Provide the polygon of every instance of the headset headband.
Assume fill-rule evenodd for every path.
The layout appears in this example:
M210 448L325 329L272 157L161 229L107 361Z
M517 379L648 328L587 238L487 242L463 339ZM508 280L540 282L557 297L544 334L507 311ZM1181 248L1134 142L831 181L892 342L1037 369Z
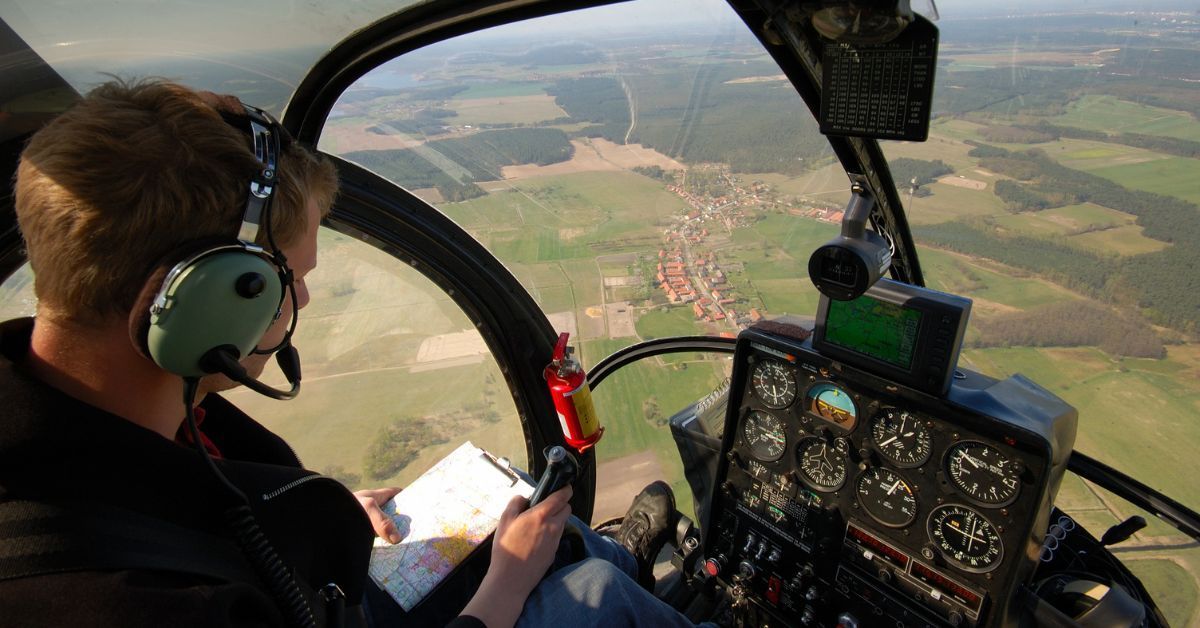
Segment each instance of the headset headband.
M280 137L283 133L279 123L269 114L262 110L248 105L243 105L255 154L262 168L250 181L247 202L238 234L238 239L248 246L261 249L256 242L265 216L269 221L269 209L278 180L278 162L281 144ZM226 115L226 122L233 123ZM268 223L268 237L270 227Z

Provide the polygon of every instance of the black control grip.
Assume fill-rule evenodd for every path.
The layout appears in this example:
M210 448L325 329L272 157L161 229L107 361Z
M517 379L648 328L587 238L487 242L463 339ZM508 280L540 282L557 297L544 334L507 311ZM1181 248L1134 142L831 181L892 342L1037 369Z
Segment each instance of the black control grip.
M575 480L579 470L579 465L573 455L561 446L551 446L544 451L548 465L529 500L531 509L551 494Z

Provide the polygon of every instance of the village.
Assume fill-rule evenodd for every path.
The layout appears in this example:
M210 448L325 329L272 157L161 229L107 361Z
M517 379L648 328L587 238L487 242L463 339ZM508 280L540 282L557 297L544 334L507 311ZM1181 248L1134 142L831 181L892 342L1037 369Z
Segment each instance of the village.
M806 199L790 199L786 204L776 196L769 185L759 181L744 183L726 167L713 165L689 169L679 183L667 182L666 189L679 196L691 208L686 214L677 217L675 223L664 230L663 247L659 250L655 278L656 284L671 305L690 305L696 320L730 327L734 332L721 332L729 336L764 318L765 308L753 307L730 280L729 272L742 272L741 262L723 262L713 244L710 229L731 233L734 229L750 225L766 211L785 211L789 214L839 224L843 215L842 209Z

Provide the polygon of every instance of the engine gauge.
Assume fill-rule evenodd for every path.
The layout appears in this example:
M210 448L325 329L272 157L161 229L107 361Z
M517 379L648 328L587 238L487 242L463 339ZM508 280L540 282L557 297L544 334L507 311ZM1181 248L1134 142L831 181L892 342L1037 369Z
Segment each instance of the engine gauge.
M801 441L797 449L797 456L800 467L800 475L809 485L818 490L829 492L837 490L844 484L846 477L845 461L850 451L846 439L834 439L831 443L820 437L810 437Z
M989 571L998 566L1003 556L1003 546L1002 541L995 527L981 514L966 506L951 504L936 507L929 516L927 527L929 537L933 543L951 563L968 572L981 573Z
M777 460L784 454L787 442L785 429L780 419L768 413L761 411L752 411L744 418L742 432L743 440L750 449L750 453L757 459L768 462Z
M804 405L806 410L813 415L836 425L845 431L852 431L856 425L857 411L855 404L848 392L840 387L829 382L822 382L814 385L806 391Z
M751 375L752 387L756 395L768 407L774 409L781 409L791 405L796 396L796 385L789 368L779 361L773 360L766 360L755 365Z
M932 436L924 421L914 414L892 407L884 407L871 424L871 432L876 448L883 457L901 468L913 468L923 465L929 458L932 452Z
M1020 482L1016 463L1002 454L996 449L983 443L972 441L963 441L950 448L946 455L945 463L947 475L953 485L973 501L983 506L996 507L1007 505L1016 499Z
M857 494L860 505L870 516L883 525L898 528L906 526L914 521L916 517L917 502L911 486L895 472L881 467L873 467L861 475L857 482Z

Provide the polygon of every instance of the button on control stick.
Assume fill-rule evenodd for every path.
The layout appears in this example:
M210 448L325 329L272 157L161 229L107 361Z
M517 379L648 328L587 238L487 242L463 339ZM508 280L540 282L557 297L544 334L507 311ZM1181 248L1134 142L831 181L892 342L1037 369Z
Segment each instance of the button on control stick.
M530 507L535 506L552 493L572 482L578 474L579 466L575 458L563 446L551 446L544 451L548 465L529 500Z

